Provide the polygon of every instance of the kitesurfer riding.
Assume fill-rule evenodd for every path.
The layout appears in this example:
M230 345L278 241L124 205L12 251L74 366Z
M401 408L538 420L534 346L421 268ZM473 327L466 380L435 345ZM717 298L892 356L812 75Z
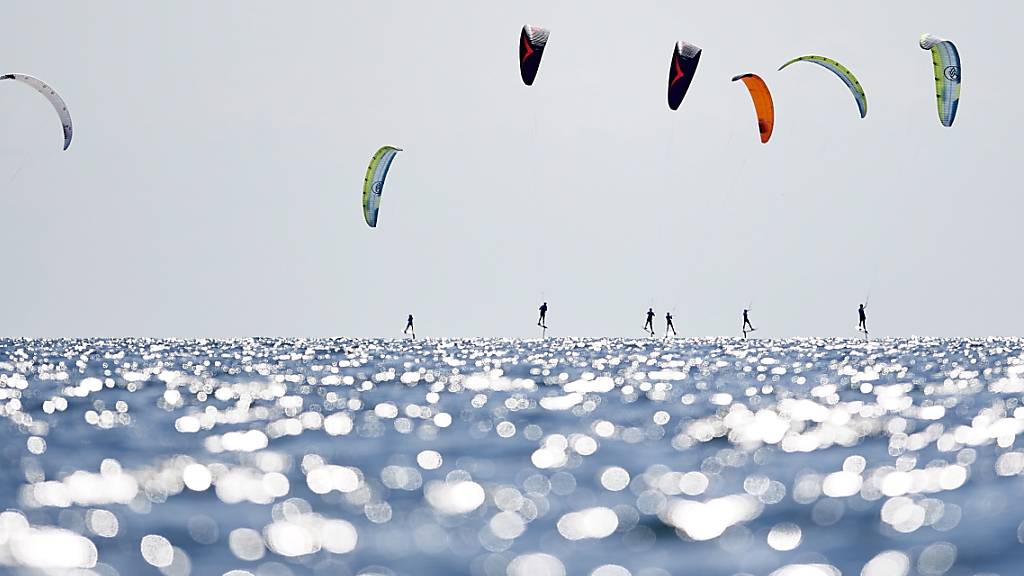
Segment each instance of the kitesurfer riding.
M862 331L866 334L867 333L866 322L866 314L865 312L866 304L860 304L858 312L859 316L858 330Z
M546 328L546 314L548 307L546 302L543 302L539 310L539 318L537 324L539 326Z
M412 333L412 338L415 339L414 320L413 315L409 313L407 320L407 324L402 334L407 334L410 330Z
M649 308L645 325L644 326L644 330L649 332L652 336L654 335L653 324L653 320L656 314L653 312L653 308Z
M668 335L668 331L671 330L674 337L677 334L673 324L673 318L671 312L666 312L666 336Z
M748 312L749 314L749 309L743 309L743 324L741 329L744 333L748 332L747 328L749 327L749 331L754 331L755 329L751 323L749 319Z

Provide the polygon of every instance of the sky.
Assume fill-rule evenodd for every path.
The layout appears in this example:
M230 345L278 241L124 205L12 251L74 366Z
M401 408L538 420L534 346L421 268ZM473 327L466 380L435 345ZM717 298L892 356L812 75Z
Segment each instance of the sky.
M672 311L681 336L738 336L742 309L748 306L759 337L856 336L857 304L867 299L872 335L994 336L1019 334L1024 321L1019 228L1023 204L1017 175L1023 75L1013 73L1024 4L1007 0L964 4L950 1L634 2L538 0L511 2L389 0L104 2L1 0L0 71L33 74L60 91L75 121L74 142L62 153L60 123L44 98L22 84L0 82L0 245L3 249L0 328L2 336L142 336L171 337L302 336L397 337L413 312L419 336L537 336L537 306L549 302L548 336L641 336L645 310ZM956 42L964 67L960 109L952 129L938 122L930 55L917 44L925 31ZM371 155L383 144L403 147L388 176L377 229L367 228L361 212L362 181ZM670 111L665 95L672 48L681 39L703 48L700 65L680 110ZM774 94L777 121L771 142L761 145L750 97L733 75L761 74ZM518 36L527 22L552 29L536 84L524 87L518 72ZM799 54L826 54L853 70L868 94L868 116L862 120L845 85L824 68L802 63L777 72L778 65Z

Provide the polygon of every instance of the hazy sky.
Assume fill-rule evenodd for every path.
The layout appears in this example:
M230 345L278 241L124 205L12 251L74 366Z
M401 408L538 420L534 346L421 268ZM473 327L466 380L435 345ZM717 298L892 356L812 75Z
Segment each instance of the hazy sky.
M869 326L881 335L1013 335L1023 326L1020 180L1023 75L1014 73L1024 7L1018 2L825 2L385 1L1 1L0 71L36 74L64 95L75 121L74 143L62 153L60 124L45 100L24 85L0 82L0 241L3 247L2 334L10 336L229 336L256 335L397 336L412 311L421 336L535 336L536 307L546 298L552 335L640 335L646 308L673 309L681 335L735 335L748 302L759 336L855 336L856 305L870 293ZM956 41L964 65L962 100L954 128L943 128L937 117L930 55L916 44L924 31ZM364 225L359 201L368 158L385 143L403 147L389 174L377 229ZM669 111L665 95L671 48L681 38L704 48L700 65L681 109ZM774 94L777 118L771 143L760 144L750 96L731 76L746 72L761 74ZM553 30L535 86L523 86L517 67L518 31L527 22ZM810 52L830 56L851 67L868 93L869 113L863 121L845 85L825 69L805 63L775 72L789 58Z

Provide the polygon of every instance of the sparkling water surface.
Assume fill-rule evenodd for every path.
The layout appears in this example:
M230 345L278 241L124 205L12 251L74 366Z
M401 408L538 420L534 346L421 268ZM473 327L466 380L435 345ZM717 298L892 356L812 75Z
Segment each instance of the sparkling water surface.
M543 575L1010 576L1024 573L1024 455L1015 439L1024 429L1024 339L942 339L844 340L624 339L306 340L270 338L233 340L0 340L0 428L3 434L0 486L0 572L13 574L186 575Z

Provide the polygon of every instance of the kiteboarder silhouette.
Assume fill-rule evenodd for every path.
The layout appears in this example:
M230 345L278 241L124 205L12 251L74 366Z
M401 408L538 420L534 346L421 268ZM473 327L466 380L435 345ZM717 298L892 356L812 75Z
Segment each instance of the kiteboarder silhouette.
M747 333L757 330L751 323L749 319L749 309L744 308L743 313L743 323L741 329L745 338L747 337ZM747 329L749 326L749 330Z
M653 321L655 314L653 311L653 308L649 308L647 314L647 318L643 329L648 332L649 332L651 336L654 336Z
M411 331L412 338L415 339L414 319L412 314L409 314L407 320L407 324L402 334L406 334Z

